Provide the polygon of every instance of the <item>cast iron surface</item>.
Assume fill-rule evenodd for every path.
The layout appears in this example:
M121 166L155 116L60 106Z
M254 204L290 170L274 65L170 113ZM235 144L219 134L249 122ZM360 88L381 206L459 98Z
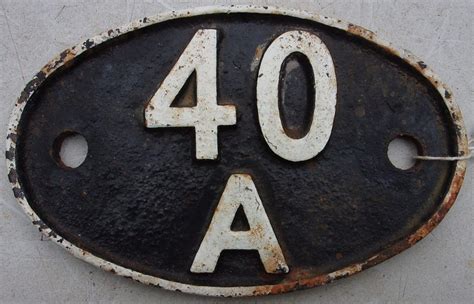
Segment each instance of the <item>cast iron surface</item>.
M29 100L18 126L16 173L31 207L52 230L80 248L116 264L153 276L194 285L223 286L249 286L279 283L318 276L367 259L397 241L410 235L433 215L447 193L456 164L444 162L419 162L414 168L404 171L393 167L387 156L388 143L397 135L406 134L418 140L421 150L431 155L456 155L457 140L443 99L427 80L400 59L366 41L342 31L316 23L290 17L247 14L224 14L167 21L123 36L90 50L45 82ZM288 30L306 30L319 36L329 49L335 64L338 87L336 115L331 137L325 149L316 158L300 163L291 163L272 153L261 134L256 111L255 92L258 67L252 71L252 64L274 38ZM179 128L145 129L142 110L196 31L202 28L219 29L218 58L218 103L237 106L237 126L219 128L219 159L215 161L197 161L194 157L194 130ZM224 251L214 274L192 274L189 270L229 175L242 172L251 174L262 200L290 268L290 274L266 274L255 251ZM312 108L308 85L312 80L301 58L293 57L286 62L282 73L281 104L285 126L297 135L305 131L309 118L305 113ZM79 132L87 139L89 151L85 162L77 169L65 169L54 160L53 142L65 131Z

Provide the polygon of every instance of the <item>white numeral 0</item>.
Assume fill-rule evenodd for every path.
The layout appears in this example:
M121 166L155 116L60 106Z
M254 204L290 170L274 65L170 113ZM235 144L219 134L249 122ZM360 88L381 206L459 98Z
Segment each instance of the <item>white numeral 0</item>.
M335 72L332 58L325 44L315 35L302 31L290 31L281 35L274 40L264 54L259 70L257 84L257 103L259 122L262 132L267 143L273 152L284 159L295 162L308 160L316 156L324 148L328 141L331 133L335 114L336 98L337 89ZM311 64L314 76L314 85L315 99L314 111L310 129L304 137L296 139L290 137L286 134L281 121L279 106L279 88L280 70L285 59L291 54L297 52L306 56Z

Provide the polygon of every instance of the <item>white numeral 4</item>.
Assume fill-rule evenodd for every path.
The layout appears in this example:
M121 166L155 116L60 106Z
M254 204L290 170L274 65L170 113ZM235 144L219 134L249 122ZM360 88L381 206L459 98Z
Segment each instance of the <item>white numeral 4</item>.
M216 159L218 155L218 125L236 125L236 111L234 105L217 105L217 75L217 31L212 29L198 30L148 104L145 110L145 117L146 127L151 128L174 127L195 127L196 159ZM194 71L196 71L197 85L197 105L193 107L170 107L184 85Z

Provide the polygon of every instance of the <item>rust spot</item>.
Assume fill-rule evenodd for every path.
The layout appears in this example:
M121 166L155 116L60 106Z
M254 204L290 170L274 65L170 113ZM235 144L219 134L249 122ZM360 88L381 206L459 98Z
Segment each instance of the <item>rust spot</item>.
M260 60L261 60L264 50L264 46L259 45L259 47L258 45L255 51L255 59Z
M462 184L463 178L463 174L454 176L451 188L447 195L445 200L438 210L427 223L420 228L412 235L396 243L374 256L361 263L352 265L332 273L329 275L325 274L307 279L298 279L299 274L305 276L297 270L292 270L286 279L294 282L280 284L271 286L263 286L255 288L254 295L258 295L275 294L323 285L335 280L349 276L371 267L382 262L414 245L435 228L444 217L454 202ZM337 259L339 254L342 258L342 253L337 253L336 257Z
M61 53L60 52L59 58L47 64L41 71L43 77L40 78L41 81L46 77L50 75L53 72L60 66L69 62L75 58L76 54L76 52L72 49L66 49L66 50Z
M298 281L285 284L276 285L271 287L270 293L273 294L277 294L285 292L291 291L323 285L327 283L332 281L332 279L327 275L321 275L316 277L308 279L298 280Z
M445 216L450 208L453 204L460 190L464 177L461 175L456 174L453 179L452 184L450 190L446 196L445 200L436 213L431 217L429 221L420 228L412 235L408 239L409 245L413 245L424 237L436 227L439 223Z
M373 32L356 25L349 23L348 25L348 29L347 31L352 34L363 37L372 41L375 35Z
M463 175L456 174L453 179L450 190L446 196L445 200L436 213L422 226L414 233L406 238L394 244L390 247L381 252L376 256L367 260L360 270L365 269L380 263L412 246L422 239L435 228L447 213L453 204L460 190L463 179Z

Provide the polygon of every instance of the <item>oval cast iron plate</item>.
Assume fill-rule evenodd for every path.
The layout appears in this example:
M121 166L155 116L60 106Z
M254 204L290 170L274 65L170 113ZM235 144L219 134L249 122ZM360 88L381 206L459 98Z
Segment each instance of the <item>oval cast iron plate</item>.
M304 12L253 6L230 6L177 11L139 20L126 26L111 30L64 51L41 70L26 87L15 105L8 129L6 157L9 179L18 202L42 233L77 257L98 267L143 283L195 294L222 296L240 296L274 294L321 285L371 267L408 248L424 237L440 222L454 202L462 183L466 165L465 161L450 163L422 162L406 172L392 168L386 156L386 146L396 135L407 134L418 139L423 152L441 155L468 154L467 138L460 111L453 100L451 92L423 62L408 52L398 50L369 31L344 21ZM141 179L132 174L124 180L116 176L129 174L119 169L135 158L138 171L159 176L158 171L144 169L144 160L150 152L152 162L161 163L149 148L159 144L160 136L173 143L168 153L182 162L191 161L193 166L216 166L211 162L195 163L193 151L193 132L182 130L148 129L144 135L153 139L143 150L131 151L128 159L120 156L126 154L119 146L141 145L147 138L119 137L124 128L106 128L109 118L132 128L142 127L140 119L147 99L119 88L139 86L147 80L151 85L143 85L142 90L155 89L178 57L165 51L150 66L164 65L159 72L148 73L149 79L142 78L143 64L127 71L127 62L150 54L146 42L184 49L196 29L216 28L223 32L219 47L219 103L236 105L237 111L237 126L219 129L219 162L225 165L217 172L203 171L195 175L184 173L183 168L174 168L184 179L175 176L169 181L172 189L158 194L177 200L182 199L172 188L180 186L194 196L178 216L168 209L168 214L156 214L163 206L148 210L157 217L172 216L168 221L194 225L187 230L164 220L141 218L145 210L135 204L127 211L120 209L124 202L138 201L147 206L151 189L167 181L163 176L153 185L152 179ZM332 52L338 78L338 102L332 135L324 151L314 159L302 163L287 165L269 150L260 134L253 104L256 74L250 67L275 37L275 33L297 28L315 32ZM188 270L228 176L237 171L252 174L290 267L289 274L274 275L264 273L256 255L223 254L214 274L191 274ZM361 108L350 96L363 98L364 92L354 91L357 78L349 74L370 70L367 75L393 71L392 67L399 67L408 87L415 81L409 92L414 99L428 99L434 102L432 107L415 104L412 108L389 97L380 106L384 112L370 114L371 108ZM89 142L89 154L84 164L73 170L60 169L49 155L54 137L70 128L83 134ZM102 105L87 104L92 110L86 112L74 98L95 101L114 94L118 101L125 95L136 102L120 113L111 108L101 113ZM309 219L293 212L302 202L289 199L282 204L279 190L295 180L303 185L293 184L295 193L306 199L317 193L317 203L302 206ZM397 197L400 208L367 215L369 209L377 205L377 195L383 201L386 189L406 189L407 193ZM384 113L396 113L406 107L421 115L402 123L392 117L387 118L393 130L385 131ZM232 141L233 132L248 137L250 150L242 150L243 156L233 155L229 167L224 164L238 141ZM358 50L372 60L360 70L349 64L353 59L341 48L335 48L339 43L350 51ZM145 224L158 222L156 229L167 227L175 230L147 236L147 231L133 225L133 221ZM421 135L405 130L403 125L416 128L431 111L436 123L426 120L429 130ZM107 56L124 59L119 65L102 65L98 71L87 62L105 60ZM130 215L131 221L107 222L115 211ZM95 207L87 203L99 204L109 197L110 215L96 217L107 205ZM172 172L174 163L163 153L162 170ZM359 162L360 166L351 169L356 179L346 178L342 168ZM97 150L100 146L120 161L105 161ZM279 168L271 174L257 164L267 162ZM231 78L224 76L232 70L244 69L247 74ZM96 96L83 89L94 84L103 89ZM92 191L98 187L111 187L104 197ZM404 91L395 75L391 80L395 91ZM294 169L298 171L281 182L276 177ZM327 222L314 216L325 212L335 217ZM77 211L69 219L60 214L63 208ZM411 210L416 198L424 199L421 209ZM88 223L98 224L94 231L104 231L106 236L87 230ZM107 70L118 69L123 77L106 75ZM365 124L358 124L352 113L365 117ZM236 90L237 85L249 86L246 94ZM49 113L53 119L49 121L40 118L41 113ZM416 174L434 175L433 179L416 178ZM372 144L369 136L384 134ZM66 176L78 171L79 181ZM98 122L105 124L102 131L93 128ZM367 137L350 132L359 128ZM377 95L379 91L370 92L371 83L363 91ZM293 229L294 236L285 236L286 229ZM85 179L97 184L91 186L80 181ZM124 182L132 188L121 192ZM79 213L81 203L84 207L84 218ZM373 63L381 58L380 69ZM391 188L391 183L399 183L399 188ZM107 149L108 142L118 145ZM289 77L289 86L297 86ZM361 194L372 188L373 194ZM124 78L129 82L120 84L120 78ZM396 228L387 227L391 220ZM132 216L134 207L140 213ZM381 156L364 155L378 152ZM62 197L58 188L68 195ZM233 55L237 62L228 61ZM324 184L328 189L317 190ZM250 158L259 156L255 163Z

